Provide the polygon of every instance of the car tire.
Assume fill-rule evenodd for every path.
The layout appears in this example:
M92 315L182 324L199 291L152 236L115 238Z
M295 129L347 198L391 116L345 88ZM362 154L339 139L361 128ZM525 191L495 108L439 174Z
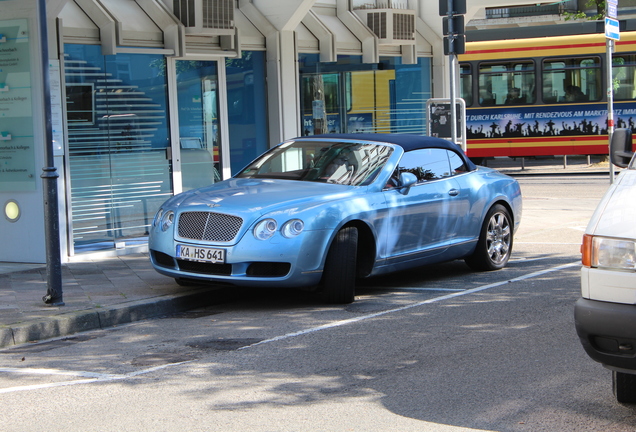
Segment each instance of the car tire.
M502 205L496 204L488 211L482 225L478 242L474 253L465 259L466 264L474 270L479 271L488 271L497 270L505 267L511 255L513 242L513 235L512 220L508 209Z
M612 386L614 395L619 403L629 403L631 404L636 403L636 375L622 372L612 371Z
M329 248L323 272L322 289L322 294L327 302L333 304L347 304L353 302L355 297L356 264L357 260L358 230L354 227L345 227L338 232Z

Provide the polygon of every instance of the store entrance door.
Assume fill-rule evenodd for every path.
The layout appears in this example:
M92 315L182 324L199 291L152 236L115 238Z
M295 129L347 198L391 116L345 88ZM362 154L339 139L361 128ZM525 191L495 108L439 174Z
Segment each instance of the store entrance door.
M70 253L86 252L106 249L123 248L145 244L152 218L162 203L172 195L172 167L168 151L169 145L166 67L164 56L153 54L132 54L102 55L100 45L65 45L65 76L68 134L68 167L70 184L71 236Z
M181 178L183 191L209 185L221 180L221 161L220 148L221 142L219 120L219 81L216 61L200 61L176 60L177 109L179 126L179 143L181 167Z

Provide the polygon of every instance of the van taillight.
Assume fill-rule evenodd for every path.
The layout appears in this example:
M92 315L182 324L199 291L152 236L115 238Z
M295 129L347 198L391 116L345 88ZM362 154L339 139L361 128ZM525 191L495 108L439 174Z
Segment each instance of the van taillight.
M581 248L582 261L582 265L587 267L591 267L592 261L592 250L593 236L586 234L583 237Z

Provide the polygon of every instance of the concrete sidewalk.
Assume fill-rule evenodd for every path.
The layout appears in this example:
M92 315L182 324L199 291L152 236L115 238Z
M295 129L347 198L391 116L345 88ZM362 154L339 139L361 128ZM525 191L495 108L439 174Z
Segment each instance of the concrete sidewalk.
M551 156L531 158L515 158L501 157L488 159L482 164L495 169L512 176L531 175L559 175L582 174L594 174L607 175L609 180L609 163L606 156L604 157L595 155L590 157L584 156ZM615 167L617 173L620 169Z
M44 264L24 264L0 263L0 348L69 335L84 331L92 330L175 313L209 305L220 300L216 297L220 293L211 287L192 289L179 286L173 279L161 275L152 269L147 254L142 252L114 257L94 255L78 256L62 266L63 292L64 306L46 306L42 300L47 290L47 270ZM530 159L497 158L486 161L485 165L513 176L534 175L582 174L600 174L609 176L609 164L594 156L589 165L586 158L570 156L565 166L562 157Z
M207 305L213 302L215 290L209 287L197 289L180 287L173 279L158 274L151 266L146 253L137 253L115 257L96 257L62 264L63 306L47 306L41 298L47 293L47 270L46 265L0 263L0 348L15 345L73 334L170 314Z

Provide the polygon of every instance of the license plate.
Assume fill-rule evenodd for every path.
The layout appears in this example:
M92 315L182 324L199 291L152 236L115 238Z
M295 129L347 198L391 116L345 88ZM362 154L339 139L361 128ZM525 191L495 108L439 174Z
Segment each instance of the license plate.
M177 257L181 259L194 261L216 263L225 263L225 249L206 248L183 245L178 244L176 252Z

